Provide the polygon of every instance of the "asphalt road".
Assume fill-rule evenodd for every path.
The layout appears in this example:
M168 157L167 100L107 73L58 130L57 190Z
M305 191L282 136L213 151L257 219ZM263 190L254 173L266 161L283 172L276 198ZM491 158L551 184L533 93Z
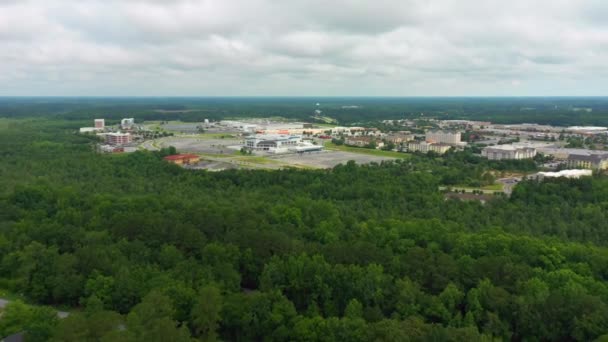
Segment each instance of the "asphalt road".
M498 179L498 183L499 182L503 184L503 189L504 193L510 196L512 192L513 187L519 182L521 181L521 177L513 177L509 178L504 178Z

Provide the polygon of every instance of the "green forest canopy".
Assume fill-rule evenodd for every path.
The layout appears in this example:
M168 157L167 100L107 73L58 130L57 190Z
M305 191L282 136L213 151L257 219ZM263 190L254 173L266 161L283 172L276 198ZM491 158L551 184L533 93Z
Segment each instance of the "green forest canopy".
M440 185L479 182L488 169L534 169L534 164L488 162L464 152L441 157L416 155L402 161L361 166L350 163L327 170L234 170L216 173L188 170L163 162L162 152L139 152L127 155L95 155L90 138L74 134L78 121L39 119L0 119L0 287L23 295L30 303L67 306L78 309L68 319L58 320L46 309L11 303L0 321L0 336L24 330L32 340L81 341L147 341L234 340L313 341L540 340L595 340L608 332L608 179L600 176L577 180L526 181L518 185L510 198L499 197L489 202L446 200L438 190Z

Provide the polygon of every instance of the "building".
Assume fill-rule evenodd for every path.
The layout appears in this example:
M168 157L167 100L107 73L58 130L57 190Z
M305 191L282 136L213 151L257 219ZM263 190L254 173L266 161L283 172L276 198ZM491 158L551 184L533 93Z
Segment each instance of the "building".
M266 151L275 153L278 152L286 152L291 147L295 147L302 143L301 136L289 135L280 135L260 134L259 134L245 138L245 147L250 150L257 151Z
M577 168L591 169L600 170L604 170L608 169L608 155L604 154L598 154L590 153L588 154L571 154L568 156L567 163L568 167Z
M397 132L388 134L385 138L386 141L397 145L400 144L405 143L409 141L414 140L414 135L407 131L403 132Z
M175 155L170 155L163 158L164 160L174 164L181 165L190 165L199 163L200 159L201 158L197 155L193 154L179 154Z
M452 146L447 144L437 143L431 143L424 141L414 141L408 143L407 146L409 152L420 152L424 153L433 152L440 154L446 153Z
M489 146L482 149L481 155L491 160L519 159L528 159L533 158L536 154L536 149L532 147L528 147L511 145L496 145L494 146Z
M440 143L453 145L457 145L461 144L461 132L437 131L427 131L425 137L427 142L434 143Z
M103 119L95 119L94 122L94 127L97 129L104 129L105 127L105 120Z
M352 137L347 137L345 140L345 144L351 146L363 147L367 147L371 145L371 144L375 144L375 148L380 148L384 146L384 142L381 141L377 139L373 136L354 136Z
M110 133L104 134L106 143L110 145L121 145L128 144L132 142L132 138L131 134L127 133L126 133L112 132L114 133Z
M533 175L529 176L529 178L537 180L542 180L545 178L556 178L560 177L571 178L577 179L583 176L591 176L593 171L588 169L584 170L576 169L574 170L563 170L556 172L539 172Z
M121 121L121 128L124 129L131 129L134 125L134 118L123 118Z
M491 122L478 121L466 120L443 120L438 123L442 127L463 127L467 129L479 129L491 126Z

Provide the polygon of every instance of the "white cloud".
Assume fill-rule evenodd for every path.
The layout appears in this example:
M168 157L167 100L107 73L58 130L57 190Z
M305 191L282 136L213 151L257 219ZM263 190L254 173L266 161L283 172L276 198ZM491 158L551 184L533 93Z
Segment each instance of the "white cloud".
M323 1L319 0L186 0L168 1L160 0L0 1L0 95L287 95L589 95L605 95L608 90L608 73L604 66L608 56L608 25L603 19L608 12L608 3L601 1L538 0L485 1L463 0L377 0L373 2L350 0Z

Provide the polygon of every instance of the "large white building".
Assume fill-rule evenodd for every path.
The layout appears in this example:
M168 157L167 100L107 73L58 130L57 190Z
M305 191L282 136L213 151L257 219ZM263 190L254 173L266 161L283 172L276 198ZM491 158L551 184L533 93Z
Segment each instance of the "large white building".
M461 132L437 131L427 131L425 135L425 141L432 143L440 143L453 145L457 145L461 144Z
M539 172L533 175L529 176L529 178L539 180L546 178L557 178L561 177L570 178L579 178L585 176L592 176L592 170L587 169L583 170L579 169L574 169L572 170L563 170L556 172Z
M121 128L124 129L130 129L133 127L134 123L134 118L123 118L121 121Z
M261 134L252 136L245 138L245 148L255 151L281 152L290 150L288 148L294 148L303 142L301 136L291 135L279 135Z
M482 156L487 158L490 160L517 159L528 159L533 158L536 154L536 149L531 147L520 146L510 145L496 145L494 146L489 146L482 149L481 154Z

